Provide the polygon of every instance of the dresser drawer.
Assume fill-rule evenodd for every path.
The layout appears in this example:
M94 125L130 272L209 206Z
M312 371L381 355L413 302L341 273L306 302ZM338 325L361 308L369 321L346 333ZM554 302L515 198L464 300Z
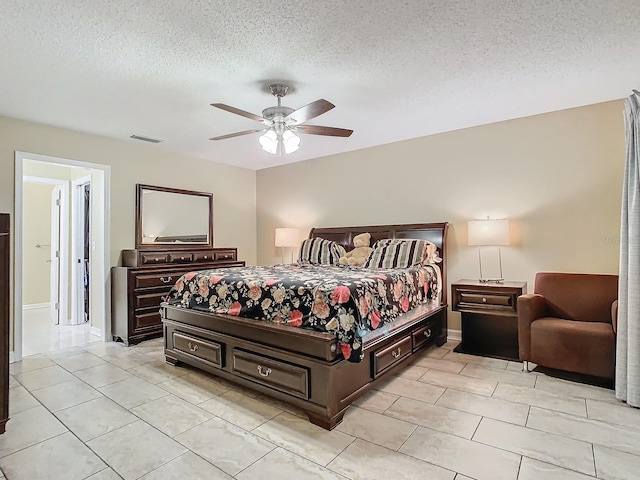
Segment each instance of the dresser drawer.
M144 265L159 264L168 263L168 254L164 253L151 253L147 254L143 252L140 256L141 258L141 263Z
M171 263L189 263L193 261L193 256L191 253L183 252L178 252L174 253L169 253L168 256L168 261Z
M453 310L457 310L461 311L470 310L480 311L484 310L501 311L505 314L516 314L518 293L510 292L478 291L457 289L454 296Z
M432 322L417 329L412 332L412 346L414 351L435 340L437 337L435 322Z
M162 301L164 301L164 297L171 291L167 288L153 293L137 294L134 297L134 308L139 309L149 307L155 307L159 308Z
M373 376L376 378L390 368L412 353L412 336L408 335L395 342L391 345L374 352Z
M201 252L195 252L191 255L193 255L193 261L196 262L204 262L213 261L215 258L215 252L213 251L203 251Z
M159 308L153 308L146 311L138 312L134 313L134 323L132 326L133 333L141 333L150 330L156 330L161 331L162 327L161 314L160 316Z
M215 256L214 260L219 261L231 260L235 260L236 254L235 250L219 250L214 252L214 256Z
M302 367L286 363L240 350L234 348L232 357L233 359L232 372L239 376L267 386L274 389L305 399L309 399L309 374L307 369Z
M223 345L209 340L205 340L181 333L173 332L172 337L173 348L176 350L191 356L194 356L217 368L222 368L223 350Z
M165 286L171 288L182 275L184 271L173 272L162 271L164 272L145 273L141 274L139 273L134 276L134 289Z

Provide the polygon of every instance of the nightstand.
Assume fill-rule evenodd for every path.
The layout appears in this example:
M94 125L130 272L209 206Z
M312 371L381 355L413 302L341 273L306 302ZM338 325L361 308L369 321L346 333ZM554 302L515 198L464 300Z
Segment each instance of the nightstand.
M519 361L517 314L517 297L524 294L528 291L526 282L483 283L477 280L464 280L457 281L451 284L451 298L452 310L461 312L462 322L462 342L453 350L462 353L467 353Z

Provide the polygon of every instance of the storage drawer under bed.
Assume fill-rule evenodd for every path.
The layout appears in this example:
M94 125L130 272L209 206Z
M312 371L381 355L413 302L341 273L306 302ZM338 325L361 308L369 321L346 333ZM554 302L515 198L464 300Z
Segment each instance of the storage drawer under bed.
M182 333L173 331L171 337L173 349L185 354L196 357L210 365L219 368L223 368L223 345L219 343L210 340L206 340Z

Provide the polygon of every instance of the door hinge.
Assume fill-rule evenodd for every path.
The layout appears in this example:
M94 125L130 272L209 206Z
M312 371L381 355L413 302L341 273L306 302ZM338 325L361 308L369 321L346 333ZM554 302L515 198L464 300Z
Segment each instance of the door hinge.
M54 306L55 310L59 310L60 309L60 305L57 301Z
M60 258L60 252L58 249L55 253L55 257L58 258Z
M58 207L59 206L61 205L61 201L60 199L56 199L55 203Z

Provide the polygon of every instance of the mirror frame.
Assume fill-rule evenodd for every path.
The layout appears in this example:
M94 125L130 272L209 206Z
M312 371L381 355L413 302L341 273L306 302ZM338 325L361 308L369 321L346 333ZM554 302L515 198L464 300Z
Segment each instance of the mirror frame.
M209 249L213 248L213 194L211 193L156 186L143 184L136 184L136 211L135 238L136 248L143 250L194 250ZM194 196L207 197L209 206L208 237L208 243L179 243L175 244L165 243L157 244L143 243L143 238L142 221L144 205L143 204L143 190L151 190L170 193Z

